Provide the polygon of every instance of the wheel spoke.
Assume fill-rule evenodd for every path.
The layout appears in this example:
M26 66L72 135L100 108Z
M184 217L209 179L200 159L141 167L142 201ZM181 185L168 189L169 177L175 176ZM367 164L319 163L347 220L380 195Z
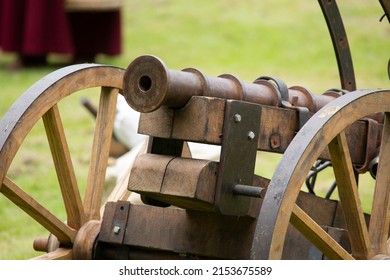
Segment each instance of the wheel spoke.
M116 108L118 89L103 87L101 93L94 137L91 158L91 162L88 175L85 199L84 204L85 210L89 219L93 219L100 220L100 210L103 193L104 184L108 158L112 134L113 125Z
M351 160L345 133L342 132L332 140L328 146L338 187L339 195L342 206L343 206L344 214L352 248L353 256L359 259L369 258L373 255L368 232L360 200L356 181Z
M369 229L369 232L375 254L387 254L387 242L389 235L390 213L390 190L389 186L390 178L390 174L389 170L390 166L390 113L386 113L386 116L383 131L379 159L379 164L376 177L376 183Z
M54 251L34 258L31 260L71 260L72 258L72 249L63 248L59 248Z
M57 105L56 105L43 115L43 119L52 155L64 202L67 215L67 224L73 228L79 229L86 219L73 166L64 131Z
M325 254L328 258L335 259L353 259L353 257L338 243L327 233L298 206L295 203L293 210L290 221L292 225L296 228L313 244Z
M59 241L65 243L73 242L76 234L75 230L70 227L64 223L55 216L38 202L26 193L18 186L8 178L6 177L3 182L1 192L9 199L40 224L49 231L56 236Z

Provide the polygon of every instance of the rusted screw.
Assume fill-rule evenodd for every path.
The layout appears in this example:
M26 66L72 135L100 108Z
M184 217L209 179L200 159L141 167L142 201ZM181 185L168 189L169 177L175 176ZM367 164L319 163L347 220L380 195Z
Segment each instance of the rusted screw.
M281 138L279 134L275 133L276 134L272 134L270 138L270 145L272 149L276 149L280 148L281 143L281 139L279 138Z
M297 97L299 96L294 95L293 97L292 95L291 105L296 106L297 106L299 98Z

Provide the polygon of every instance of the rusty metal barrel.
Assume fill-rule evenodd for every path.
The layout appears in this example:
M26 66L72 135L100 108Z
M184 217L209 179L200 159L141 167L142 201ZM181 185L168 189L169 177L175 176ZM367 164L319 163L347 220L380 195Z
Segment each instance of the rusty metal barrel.
M180 108L186 105L192 96L204 96L238 100L264 105L281 107L292 106L308 108L310 112L314 113L335 98L334 91L329 94L319 95L313 94L304 87L295 87L287 88L282 81L269 77L261 77L257 79L252 83L243 82L233 75L229 74L224 74L217 77L212 77L204 75L200 70L193 68L187 68L180 71L168 69L164 62L155 56L145 55L137 58L131 62L125 71L123 89L124 96L128 104L134 109L140 112L145 113L154 111L163 106L167 106L171 108Z

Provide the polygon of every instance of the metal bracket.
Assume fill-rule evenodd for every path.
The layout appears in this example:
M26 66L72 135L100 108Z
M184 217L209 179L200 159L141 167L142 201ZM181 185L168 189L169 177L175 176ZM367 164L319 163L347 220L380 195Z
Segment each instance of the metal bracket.
M111 202L107 203L104 213L102 228L101 232L100 232L98 240L102 242L108 242L116 244L122 244L126 229L127 225L127 221L130 209L130 203L126 201L120 201L116 202Z
M128 219L130 211L130 202L126 201L119 201L115 202L108 202L105 207L104 213L101 226L101 230L94 248L94 259L128 259L129 251L129 247L122 246L125 236L128 225Z
M374 160L378 153L378 137L380 132L379 129L379 125L377 121L373 119L369 118L366 118L363 120L367 122L367 131L366 152L365 161L363 165L359 167L355 167L356 172L360 174L364 174L366 172L370 169L371 162Z
M299 129L302 128L305 123L309 120L310 116L310 111L308 108L304 107L295 106L291 104L289 94L289 90L287 86L284 82L284 81L276 77L266 76L262 76L256 79L256 81L257 81L261 80L272 81L279 92L280 93L281 101L280 103L281 107L286 108L293 109L298 111L299 121Z
M244 185L253 186L253 180L259 134L261 111L261 106L256 104L233 100L227 100L224 121L221 152L217 183L216 196L215 203L222 214L239 216L246 215L249 209L251 197L236 195L234 189L236 185Z

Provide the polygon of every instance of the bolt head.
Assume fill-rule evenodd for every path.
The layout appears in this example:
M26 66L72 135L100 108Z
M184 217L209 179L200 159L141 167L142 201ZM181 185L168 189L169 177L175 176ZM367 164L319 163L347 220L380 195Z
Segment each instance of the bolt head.
M119 226L115 226L113 230L115 234L119 234L121 228Z
M249 131L247 137L248 135L248 139L250 140L253 140L256 136L254 132L253 131Z
M240 114L235 114L234 117L234 121L237 123L241 122L242 117L241 116Z

